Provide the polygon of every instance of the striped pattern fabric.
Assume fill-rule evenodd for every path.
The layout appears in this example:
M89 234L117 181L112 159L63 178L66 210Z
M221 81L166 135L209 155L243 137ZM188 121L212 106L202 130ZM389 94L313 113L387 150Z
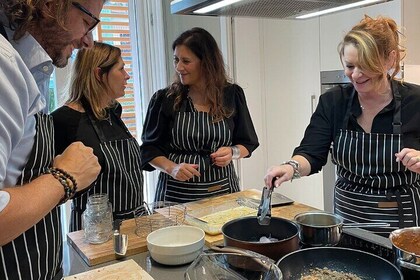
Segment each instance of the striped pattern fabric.
M367 133L341 130L332 151L333 162L337 164L337 179L335 191L335 212L344 218L345 222L388 222L392 226L380 228L368 228L373 232L387 237L392 230L403 227L420 226L420 175L408 170L400 163L395 161L395 153L401 150L402 146L401 134L383 134Z
M86 207L88 197L93 194L106 193L112 205L114 215L114 219L125 219L134 217L134 209L142 205L143 201L143 177L141 168L140 153L140 147L135 139L132 136L131 138L106 142L102 142L100 146L106 162L102 169L100 174L93 187L86 193L73 199L71 218L70 227L70 231L82 230L81 221L81 216Z
M214 152L220 147L232 145L232 134L226 120L217 122L213 122L212 118L208 113L196 111L189 99L190 112L181 111L176 115L171 133L171 141L170 145L171 151L168 158L176 163L183 163L198 164L201 177L195 177L185 182L181 182L164 173L160 173L156 192L155 201L165 200L184 203L201 199L212 196L235 192L239 191L239 180L235 172L232 161L228 166L220 167L213 165L209 155Z
M60 279L62 274L62 236L60 220L60 207L56 207L34 226L8 244L0 247L0 278L5 280L18 279L30 280L35 279ZM37 131L35 138L35 143L29 159L18 182L22 184L28 183L40 175L45 168L51 166L54 153L54 140L52 118L39 112L36 116L37 123L36 127Z

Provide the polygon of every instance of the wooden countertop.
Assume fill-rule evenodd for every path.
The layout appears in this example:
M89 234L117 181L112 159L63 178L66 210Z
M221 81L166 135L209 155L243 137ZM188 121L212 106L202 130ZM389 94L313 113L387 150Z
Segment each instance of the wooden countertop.
M68 233L67 238L68 242L88 265L91 266L117 259L117 255L113 252L113 239L101 244L92 245L85 241L83 231L78 231L74 232ZM215 207L222 205L228 201L232 201L239 197L244 197L257 199L261 199L261 190L250 189L235 193L188 203L185 204L188 210L195 210L210 206ZM121 234L127 234L129 237L128 247L126 255L127 256L133 255L147 251L146 236L139 237L135 232L136 224L134 218L123 222L120 229ZM296 214L316 209L306 205L295 202L292 204L272 208L272 217L279 217L292 220ZM207 246L223 243L223 234L213 235L206 234L205 240Z

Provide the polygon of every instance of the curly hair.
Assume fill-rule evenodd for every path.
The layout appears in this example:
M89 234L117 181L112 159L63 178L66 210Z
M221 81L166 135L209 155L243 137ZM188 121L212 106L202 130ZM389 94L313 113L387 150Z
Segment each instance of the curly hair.
M115 46L95 41L92 49L82 49L78 51L74 64L71 81L69 98L66 103L79 102L84 98L88 101L96 118L102 120L106 118L106 110L101 105L101 101L103 98L103 94L108 91L106 85L102 80L98 80L95 75L95 69L100 68L100 75L106 75L111 70L113 66L117 64L121 55L121 50Z
M64 21L66 17L64 16L68 11L72 1L68 0L53 0L55 7L54 11L47 13L43 12L43 8L49 0L2 0L0 4L0 10L4 12L8 20L9 28L15 31L13 38L14 40L18 40L31 28L37 25L40 18L45 17L50 17L55 19L60 26L64 28Z
M395 51L395 59L392 73L389 74L393 80L400 70L400 65L402 60L405 56L406 49L400 45L400 34L396 23L392 18L380 16L375 19L365 15L365 17L347 33L342 41L339 45L339 54L341 59L344 54L344 47L350 44L354 45L358 52L360 67L378 76L378 81L384 78L383 63L389 56L392 51Z
M195 27L182 33L172 44L172 50L174 51L177 46L183 45L192 51L200 60L201 69L204 77L205 77L205 86L210 107L209 113L215 122L219 121L232 115L234 110L225 106L223 97L224 89L228 83L228 77L226 72L222 54L215 40L209 32L199 27ZM168 92L168 95L175 95L174 109L179 110L183 97L188 91L188 86L182 84L178 75L176 75L175 80L171 85Z

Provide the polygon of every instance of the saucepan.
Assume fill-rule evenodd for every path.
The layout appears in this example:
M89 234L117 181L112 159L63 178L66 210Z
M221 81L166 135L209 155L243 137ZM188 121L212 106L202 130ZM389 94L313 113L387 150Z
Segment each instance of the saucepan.
M420 227L410 227L392 231L389 237L392 244L395 255L395 264L399 267L403 274L405 279L420 279Z
M320 246L334 246L338 244L341 238L344 226L348 228L353 227L387 227L391 225L387 223L354 223L346 224L343 222L343 218L335 214L317 211L303 212L295 216L294 220L299 226L299 234L300 240L303 244L315 247Z
M269 225L260 225L255 217L246 217L235 219L223 225L222 229L222 233L224 237L224 245L227 246L240 248L253 251L266 256L276 261L286 254L299 249L298 227L295 223L288 220L276 217L272 217Z

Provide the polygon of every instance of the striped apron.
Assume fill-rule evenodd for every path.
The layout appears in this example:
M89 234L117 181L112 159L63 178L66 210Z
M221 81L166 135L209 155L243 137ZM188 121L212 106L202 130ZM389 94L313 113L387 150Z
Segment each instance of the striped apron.
M216 151L220 147L232 145L232 134L227 121L223 120L217 122L213 122L212 117L206 112L200 112L195 109L190 98L185 98L179 111L175 116L171 131L170 147L171 151L168 156L168 159L178 164L182 163L199 164L200 177L194 177L187 181L179 181L173 178L168 174L161 172L159 176L155 198L155 201L170 201L184 203L201 199L212 196L235 192L239 191L239 180L235 172L234 167L232 162L223 168L212 164L210 154Z
M401 131L401 97L395 82L392 87L395 101L395 109L393 119L393 133L389 134L360 132L341 129L335 140L332 151L332 160L337 166L337 178L334 195L335 207L335 213L343 217L345 222L388 222L391 227L366 228L376 233L388 237L391 231L400 228L420 225L420 175L410 171L401 164L395 160L395 153L399 152L404 146ZM349 101L345 118L343 124L343 128L347 127L350 114L350 110L355 93L354 91Z
M0 247L0 279L22 279L26 280L33 279L61 279L62 273L62 237L60 215L60 209L58 205L40 221L34 226L9 243ZM19 179L17 185L22 185L28 183L37 177L41 175L46 168L51 166L54 155L54 134L52 118L39 112L35 117L36 119L36 133L34 145L27 163Z
M72 201L72 208L70 220L70 231L82 230L82 222L81 217L83 212L86 208L87 200L90 195L101 193L106 193L112 205L113 215L113 219L125 219L134 218L134 210L143 204L143 176L141 168L140 151L140 147L135 138L131 136L130 132L123 122L118 116L114 116L130 137L126 139L108 141L99 126L97 120L90 109L85 110L100 141L100 148L105 160L105 162L97 179L88 191L76 197ZM109 114L114 114L113 110L109 110ZM85 105L84 108L91 108Z

